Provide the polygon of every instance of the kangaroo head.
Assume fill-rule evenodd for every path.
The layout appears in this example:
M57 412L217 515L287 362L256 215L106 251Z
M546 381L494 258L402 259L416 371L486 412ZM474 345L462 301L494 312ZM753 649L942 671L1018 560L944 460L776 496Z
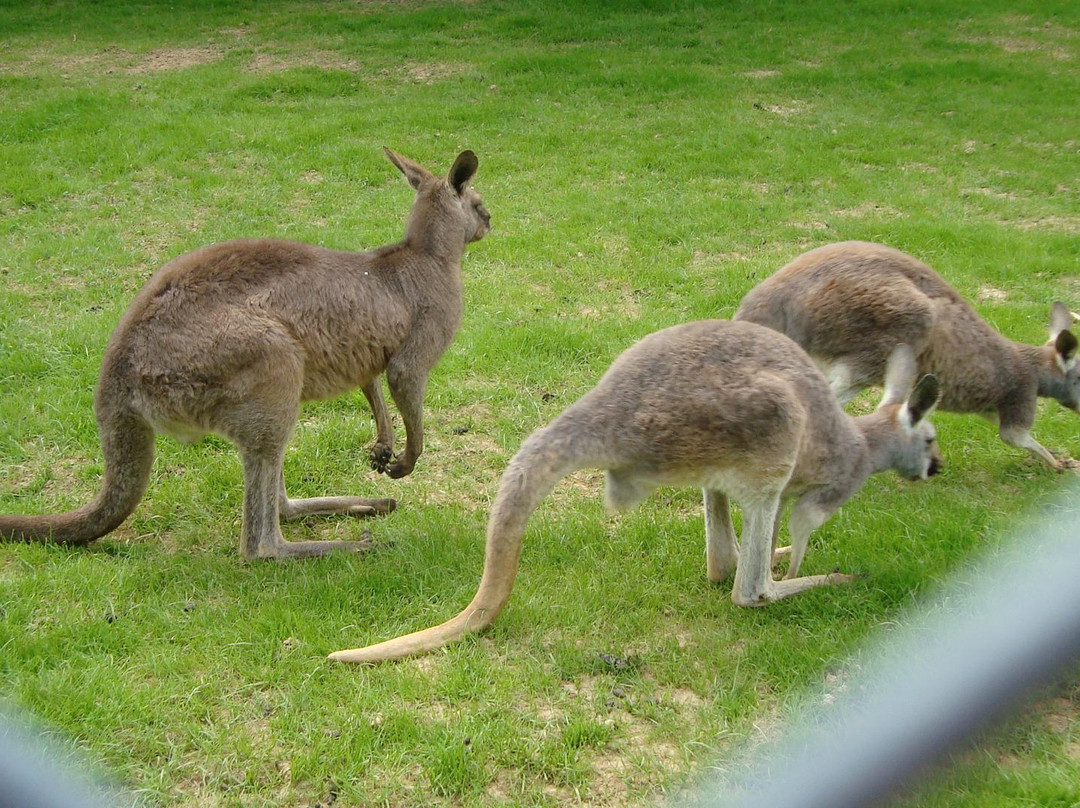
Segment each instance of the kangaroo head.
M470 150L465 150L458 155L445 178L438 177L419 164L384 147L385 155L402 173L417 193L407 230L406 240L431 248L444 246L454 249L463 248L465 244L482 238L490 231L490 216L479 195L470 185L478 166L477 156Z
M1080 412L1080 362L1077 355L1078 349L1078 339L1070 328L1077 315L1072 314L1064 304L1056 301L1052 306L1050 320L1050 336L1047 344L1050 349L1051 359L1049 370L1043 373L1039 383L1039 395L1054 398L1067 408Z
M941 471L942 462L936 440L936 430L928 418L940 399L940 383L936 376L927 373L915 383L918 373L917 363L909 345L900 345L895 348L888 361L885 380L885 391L876 413L891 419L893 426L893 442L889 464L902 476L911 480L925 479Z

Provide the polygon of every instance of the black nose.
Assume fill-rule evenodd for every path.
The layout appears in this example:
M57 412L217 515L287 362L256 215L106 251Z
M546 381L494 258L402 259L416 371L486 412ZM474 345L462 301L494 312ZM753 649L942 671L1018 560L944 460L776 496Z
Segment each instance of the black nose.
M928 476L933 476L939 473L942 469L942 465L937 458L931 458L930 465L928 471Z

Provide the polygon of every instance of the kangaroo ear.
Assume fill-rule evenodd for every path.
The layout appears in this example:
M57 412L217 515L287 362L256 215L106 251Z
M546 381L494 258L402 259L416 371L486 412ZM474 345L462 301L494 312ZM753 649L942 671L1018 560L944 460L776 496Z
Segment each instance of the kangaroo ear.
M885 390L879 407L889 404L897 404L905 401L911 391L918 372L917 364L912 349L907 344L899 344L894 349L887 362L884 385Z
M387 147L383 147L384 152L387 157L404 175L414 190L419 190L421 183L426 179L433 178L433 175L426 169L410 159L396 153Z
M913 427L930 414L936 406L940 398L940 383L937 377L932 374L926 374L919 381L910 395L905 405L909 426Z
M1054 345L1057 355L1059 363L1064 371L1068 371L1070 363L1075 359L1079 343L1076 336L1069 330L1061 330L1057 335L1054 341Z
M1059 333L1070 328L1074 320L1074 315L1065 305L1060 302L1054 302L1052 305L1050 319L1050 341L1055 340Z
M478 160L474 152L470 150L465 150L458 155L448 173L447 179L452 188L457 192L459 196L463 194L468 184L474 176L478 167Z

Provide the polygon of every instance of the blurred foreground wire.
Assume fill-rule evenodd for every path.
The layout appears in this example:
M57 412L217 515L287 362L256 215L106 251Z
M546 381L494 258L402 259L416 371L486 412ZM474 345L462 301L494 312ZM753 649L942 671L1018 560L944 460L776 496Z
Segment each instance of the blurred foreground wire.
M868 662L833 704L800 717L792 726L779 729L779 741L756 750L750 771L708 804L721 808L868 808L885 804L919 774L991 722L1005 717L1031 690L1064 674L1080 657L1080 512L1056 510L1057 523L1035 527L1002 555L986 563L979 576L952 583L938 608L891 634L867 656Z
M104 792L86 776L61 762L73 756L45 741L37 728L22 721L0 703L0 808L115 808L116 803L108 801Z

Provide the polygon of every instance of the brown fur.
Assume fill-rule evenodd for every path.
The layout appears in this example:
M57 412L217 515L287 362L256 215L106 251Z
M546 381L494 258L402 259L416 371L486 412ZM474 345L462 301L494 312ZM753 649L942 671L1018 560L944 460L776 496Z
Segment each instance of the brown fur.
M360 386L372 407L378 436L370 457L374 468L396 478L409 474L422 450L422 402L428 374L459 328L462 311L460 259L466 243L482 238L489 229L489 215L469 184L478 163L472 151L461 152L445 180L387 149L386 154L417 192L404 241L366 253L341 252L283 240L244 240L212 245L178 257L160 269L139 292L114 330L105 352L94 404L106 463L101 492L88 506L64 515L0 517L0 538L84 544L114 529L134 510L149 480L155 430L188 441L212 432L233 441L242 456L245 488L241 549L246 558L311 556L361 542L285 542L278 521L314 513L375 514L393 510L394 501L338 497L292 500L285 493L281 462L302 401L329 397ZM393 457L393 431L379 379L383 373L406 427L406 452Z
M933 428L925 418L937 398L937 381L927 376L916 385L914 362L908 349L898 349L891 360L885 397L875 413L854 419L842 411L818 368L796 344L782 335L750 323L703 321L670 328L646 337L619 356L594 389L525 441L504 472L488 525L485 565L479 591L463 612L445 624L369 647L335 653L331 658L351 662L370 662L423 653L491 623L508 600L517 570L522 538L529 515L561 477L583 466L606 469L606 504L615 511L634 506L660 485L692 485L704 488L707 574L713 582L736 572L732 598L741 606L759 606L814 587L851 580L842 574L796 577L810 533L859 490L869 475L892 468L914 480L937 472L939 464ZM791 531L790 565L784 581L771 578L776 533L782 501L794 499L789 523ZM729 513L728 494L743 505L744 525L740 550Z
M746 294L734 318L764 325L784 333L802 346L825 370L835 393L845 403L864 387L881 382L888 355L898 343L909 344L914 351L921 372L937 375L942 385L941 409L976 414L998 420L1000 435L1008 444L1025 448L1054 469L1062 465L1030 436L1038 396L1051 397L1073 410L1080 408L1080 373L1075 360L1077 340L1068 329L1072 318L1063 304L1055 303L1051 309L1050 340L1044 346L1031 346L1008 340L988 325L968 303L931 268L907 254L879 244L846 242L823 246L803 254Z

